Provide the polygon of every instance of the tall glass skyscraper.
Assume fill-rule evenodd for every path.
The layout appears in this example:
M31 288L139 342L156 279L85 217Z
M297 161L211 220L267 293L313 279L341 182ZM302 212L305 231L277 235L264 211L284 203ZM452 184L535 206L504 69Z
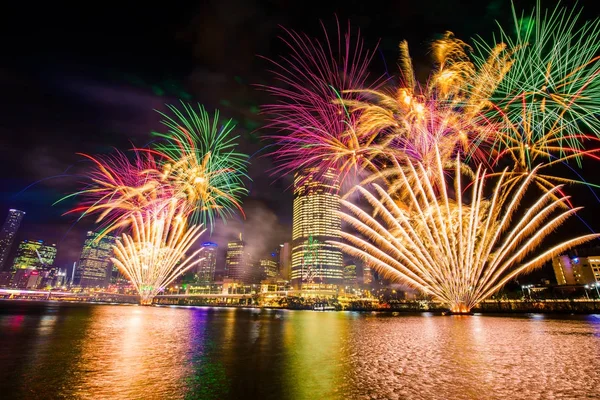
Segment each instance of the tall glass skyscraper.
M336 174L331 170L319 176L317 169L308 169L296 174L294 178L294 187L291 279L294 286L299 288L306 284L332 284L341 285L343 281L343 260L342 251L336 246L326 242L330 240L341 240L341 220L338 213L340 209L339 196L339 184Z
M218 244L210 242L206 242L202 244L203 248L197 257L204 258L196 265L195 270L196 280L200 283L210 283L214 282L217 256Z
M113 246L116 240L115 236L106 235L98 240L99 233L88 230L74 278L74 285L84 287L108 287L112 276L112 264L110 259L113 254Z
M9 209L8 215L0 233L0 271L3 271L17 232L23 219L25 212L14 209ZM10 268L10 265L5 268Z

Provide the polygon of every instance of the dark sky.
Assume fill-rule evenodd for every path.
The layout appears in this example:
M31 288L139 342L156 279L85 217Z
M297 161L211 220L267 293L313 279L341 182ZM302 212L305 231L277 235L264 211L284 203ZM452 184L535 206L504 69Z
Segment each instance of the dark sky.
M273 0L180 1L169 2L63 2L49 2L45 5L19 1L3 11L0 70L0 92L3 99L0 114L0 188L0 221L9 207L19 208L28 212L18 238L43 239L58 244L58 265L72 264L78 258L85 230L93 226L92 221L75 221L73 217L60 215L74 204L68 202L54 206L54 202L77 187L77 173L83 166L75 152L106 153L113 147L128 149L134 144L140 147L150 140L149 131L160 128L158 115L154 111L180 99L202 103L210 110L218 107L224 116L239 121L240 147L251 155L261 149L269 132L259 129L263 118L256 113L257 107L270 100L252 85L269 82L268 63L256 55L275 58L285 50L278 38L282 31L279 25L316 35L320 33L319 19L334 30L336 14L343 24L349 19L355 29L359 27L370 48L381 41L372 68L374 78L388 70L394 74L398 41L408 39L418 70L426 74L428 42L448 29L465 40L477 34L487 37L494 31L494 20L507 21L510 17L510 3L506 1L326 1L316 2ZM273 165L268 157L254 157L249 173L253 181L245 207L248 217L243 230L264 251L291 237L291 197L288 179L275 180L264 172ZM235 221L225 227L217 226L214 239L221 243L242 229ZM597 17L594 0L580 1L586 16ZM518 1L526 10L534 1ZM550 7L556 2L544 1ZM26 189L28 185L46 179Z

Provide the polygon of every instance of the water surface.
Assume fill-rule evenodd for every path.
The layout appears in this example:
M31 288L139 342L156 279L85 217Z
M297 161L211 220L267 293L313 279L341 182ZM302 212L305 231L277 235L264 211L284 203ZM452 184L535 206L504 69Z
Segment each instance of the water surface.
M181 308L14 302L0 302L0 395L8 399L254 399L547 399L600 398L600 316L552 318L540 315L513 317L487 316L447 317L428 314L394 316L382 313L328 312L210 308Z

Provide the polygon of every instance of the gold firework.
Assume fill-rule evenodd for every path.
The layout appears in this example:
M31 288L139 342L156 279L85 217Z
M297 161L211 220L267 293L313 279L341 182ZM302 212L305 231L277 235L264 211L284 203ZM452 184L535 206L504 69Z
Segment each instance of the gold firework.
M592 234L565 241L532 258L526 258L554 230L580 209L562 209L567 197L557 195L560 187L551 188L519 215L520 203L527 189L535 179L536 169L517 184L506 185L507 173L502 173L488 197L485 192L485 171L480 165L471 181L469 196L462 197L468 182L463 182L460 159L456 158L453 187L447 183L440 152L436 149L435 174L427 174L425 165L406 163L407 167L399 170L397 185L403 186L406 194L401 203L379 184L371 184L373 193L363 187L356 188L366 199L374 212L370 213L345 200L341 200L350 212L341 212L342 219L358 231L360 235L343 232L342 237L347 242L335 242L348 254L360 258L383 274L415 288L445 304L454 312L466 312L491 295L516 276L540 266L550 258L569 248L600 236ZM430 178L421 180L425 175Z

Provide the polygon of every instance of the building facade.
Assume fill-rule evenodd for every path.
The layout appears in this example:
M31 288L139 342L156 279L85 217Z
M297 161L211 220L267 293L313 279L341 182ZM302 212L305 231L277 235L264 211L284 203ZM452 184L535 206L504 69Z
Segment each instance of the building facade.
M343 258L341 250L334 245L327 242L331 240L341 240L341 220L338 213L340 209L339 194L339 183L334 172L330 170L319 177L317 169L309 169L295 175L294 182L293 222L291 260L291 280L294 287L300 288L305 284L316 284L341 285L343 281Z
M22 240L19 244L12 268L13 270L26 269L44 270L52 267L57 253L57 249L55 244L48 245L42 240L33 241L29 240Z
M565 255L553 258L552 263L555 275L558 285L582 285L600 282L600 256L578 257L579 256L571 257Z
M343 276L344 280L344 285L349 286L356 286L358 282L357 277L357 269L356 265L352 264L350 265L346 265L344 268L344 272Z
M202 244L203 248L199 254L199 256L202 260L195 266L195 278L196 282L201 283L210 283L214 282L215 278L215 274L217 258L218 244L210 242L206 242Z
M79 261L76 268L73 283L75 286L86 287L106 287L110 284L113 268L111 260L113 253L113 247L116 241L115 236L105 235L101 237L99 233L88 230Z
M273 252L270 257L263 258L259 260L260 276L260 280L267 279L275 278L278 274L279 266L278 257L277 253Z
M282 279L289 281L291 273L291 243L286 242L280 245L279 256L279 274Z
M250 254L247 252L245 243L242 239L241 233L238 240L228 242L226 254L225 274L226 278L236 281L247 282L253 279L253 263Z
M7 261L14 241L17 233L26 212L14 209L9 209L8 215L0 232L0 271L7 269L9 269L10 265Z
M373 281L373 277L371 269L369 266L363 264L363 284L366 285L371 285Z

